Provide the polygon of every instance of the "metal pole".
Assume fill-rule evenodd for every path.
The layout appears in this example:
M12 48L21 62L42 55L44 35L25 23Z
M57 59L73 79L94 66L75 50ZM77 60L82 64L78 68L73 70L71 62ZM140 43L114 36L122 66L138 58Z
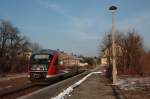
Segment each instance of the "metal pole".
M114 15L115 17L115 11L112 11L112 51L113 57L112 61L113 65L112 74L113 80L113 84L115 84L117 80L117 75L116 62L116 50L115 45L116 47L115 42L115 20Z

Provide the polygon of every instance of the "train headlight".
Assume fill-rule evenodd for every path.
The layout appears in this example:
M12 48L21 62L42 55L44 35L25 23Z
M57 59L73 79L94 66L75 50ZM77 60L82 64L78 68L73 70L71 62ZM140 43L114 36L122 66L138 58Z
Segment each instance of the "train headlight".
M39 66L38 68L37 66L36 70L40 70Z

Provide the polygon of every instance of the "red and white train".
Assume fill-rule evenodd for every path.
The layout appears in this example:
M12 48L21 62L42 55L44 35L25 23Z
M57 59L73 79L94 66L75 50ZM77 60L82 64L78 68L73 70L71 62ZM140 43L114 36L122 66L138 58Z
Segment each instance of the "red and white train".
M28 65L27 74L28 72L28 77L29 77L31 81L37 81L35 82L42 81L47 81L52 80L57 78L61 78L67 76L74 75L78 73L78 60L74 59L70 59L69 56L65 56L68 54L62 53L63 52L47 49L45 50L41 50L32 54L30 58L30 60ZM69 64L70 60L73 61L71 60L76 60L73 64Z

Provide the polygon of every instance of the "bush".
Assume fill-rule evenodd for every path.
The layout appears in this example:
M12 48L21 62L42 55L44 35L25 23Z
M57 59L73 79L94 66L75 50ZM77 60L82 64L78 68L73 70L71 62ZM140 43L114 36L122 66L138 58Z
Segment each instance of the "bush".
M24 72L25 66L26 65L28 61L27 58L22 56L23 57L15 57L11 59L3 58L0 59L0 69L1 67L0 71L1 73L12 72L13 73Z
M150 75L150 53L145 53L141 58L140 63L142 67L141 70L142 70L142 74L145 75Z

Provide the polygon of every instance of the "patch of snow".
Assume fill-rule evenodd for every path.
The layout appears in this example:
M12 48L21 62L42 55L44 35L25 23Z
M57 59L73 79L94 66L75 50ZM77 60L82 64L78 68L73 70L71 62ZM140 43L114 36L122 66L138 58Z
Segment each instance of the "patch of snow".
M97 71L99 72L92 72L96 74L96 73L100 73L100 74L104 72L100 71Z
M130 78L119 78L116 84L120 89L127 90L131 90L142 89L146 87L150 87L150 77L139 77L133 78L134 77Z
M92 72L87 75L77 82L66 89L55 97L51 98L52 99L65 99L66 96L71 96L70 93L73 92L73 89L78 86L82 83L89 77L94 74L101 73L99 74L103 74L103 72L101 71L97 72Z

